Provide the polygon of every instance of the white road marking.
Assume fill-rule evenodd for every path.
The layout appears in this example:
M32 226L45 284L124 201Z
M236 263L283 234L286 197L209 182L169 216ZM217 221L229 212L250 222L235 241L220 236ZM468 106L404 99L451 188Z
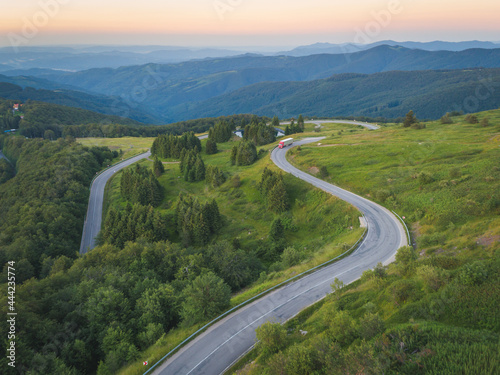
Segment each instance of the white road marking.
M337 278L340 276L357 268L360 266L356 266L321 282L314 286L291 298L281 304L273 309L262 315L253 321L242 328L221 344L216 348L208 355L192 368L186 375L190 374L201 364L205 361L223 346L233 339L234 337L238 335L243 331L251 326L255 323L293 300L317 287Z

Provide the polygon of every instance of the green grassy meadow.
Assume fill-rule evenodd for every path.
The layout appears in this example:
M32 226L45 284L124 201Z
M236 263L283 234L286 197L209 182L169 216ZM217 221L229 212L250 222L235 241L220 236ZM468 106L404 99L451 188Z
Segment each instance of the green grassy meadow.
M442 124L438 121L426 123L425 130L407 129L395 124L389 124L378 130L344 129L335 124L328 125L320 132L327 138L319 143L292 149L288 157L298 168L317 175L321 167L326 167L329 175L325 180L374 200L400 214L411 228L416 247L413 258L398 258L395 264L364 273L360 280L331 294L323 301L310 307L286 324L280 340L260 345L234 366L230 373L245 374L273 374L279 367L284 374L379 374L495 374L500 360L498 350L500 323L497 312L500 305L499 293L500 205L498 194L500 190L500 110L478 113L478 119L489 118L489 127L467 123L463 117L453 117L454 124ZM307 331L305 337L298 330Z

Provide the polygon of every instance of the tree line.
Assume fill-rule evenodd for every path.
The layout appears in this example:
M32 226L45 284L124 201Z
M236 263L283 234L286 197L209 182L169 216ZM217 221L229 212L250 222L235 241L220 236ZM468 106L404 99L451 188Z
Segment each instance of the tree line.
M144 205L137 203L133 205L129 203L124 210L118 210L113 207L109 208L99 239L99 243L108 243L123 248L124 244L129 241L133 242L138 240L143 239L149 242L155 242L162 241L167 239L167 224L166 220L159 212L154 210L152 205Z
M196 198L180 193L176 206L175 219L178 233L184 246L196 245L200 246L208 243L210 236L218 231L222 226L222 219L218 207L217 202L213 200L202 205Z
M257 122L257 119L254 119L251 124L245 126L243 136L243 140L249 141L253 142L256 146L265 145L274 142L276 139L276 130L274 127L266 125L266 123L262 122Z
M227 122L223 121L216 124L211 128L209 130L208 139L216 143L224 143L229 141L233 135L233 131L235 128L233 121L233 125L227 123Z
M201 152L202 148L200 139L195 136L193 132L188 132L179 137L172 134L160 135L154 141L151 150L152 155L162 158L180 158L183 150L187 151L194 150Z
M205 179L205 166L200 154L196 149L189 150L183 149L180 156L180 162L179 167L185 181L192 182L201 181Z
M120 188L121 194L124 198L133 203L138 203L145 206L150 205L154 207L158 206L162 202L163 194L162 188L155 175L154 172L146 167L143 167L139 164L135 164L135 166L124 170L121 175Z

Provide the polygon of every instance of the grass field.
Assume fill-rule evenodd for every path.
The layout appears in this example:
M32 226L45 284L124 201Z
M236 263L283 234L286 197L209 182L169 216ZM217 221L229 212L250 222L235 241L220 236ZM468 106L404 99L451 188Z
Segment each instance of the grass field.
M330 172L326 180L376 201L404 216L417 242L416 259L406 264L400 261L379 272L367 271L360 280L329 296L326 300L307 309L285 325L286 338L279 344L280 350L270 354L262 349L253 350L232 369L230 373L247 374L271 374L278 368L285 373L328 373L451 374L461 373L480 374L493 374L497 371L500 324L497 312L500 305L499 275L500 225L500 110L478 113L478 119L489 118L489 127L466 123L463 117L453 117L454 124L442 124L438 121L426 123L426 130L404 129L401 125L391 124L375 131L346 130L329 128L322 132L327 138L317 144L292 149L288 157L295 166L316 175L323 166ZM299 330L308 332L306 336L300 335Z
M314 174L323 166L327 168L329 175L326 180L376 201L406 217L407 223L411 224L415 236L428 252L439 251L444 246L449 249L462 246L472 248L478 243L489 243L500 236L500 222L498 218L498 205L500 186L500 136L499 131L500 111L489 111L478 115L479 120L488 117L491 125L487 127L465 123L463 117L454 117L455 123L445 125L437 121L428 123L425 130L404 129L395 125L374 131L323 133L328 137L318 145L309 145L291 150L289 158L297 167Z
M145 152L149 150L155 138L126 137L122 138L78 138L77 142L87 146L96 146L100 147L102 146L109 147L113 151L122 151L123 153L120 157L112 162L117 162L123 158L128 158Z

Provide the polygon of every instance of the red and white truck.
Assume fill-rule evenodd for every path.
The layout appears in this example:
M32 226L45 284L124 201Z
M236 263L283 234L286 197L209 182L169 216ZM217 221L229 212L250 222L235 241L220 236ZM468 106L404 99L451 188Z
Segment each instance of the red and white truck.
M293 144L293 138L289 138L285 139L279 142L279 148L281 149L285 147Z

